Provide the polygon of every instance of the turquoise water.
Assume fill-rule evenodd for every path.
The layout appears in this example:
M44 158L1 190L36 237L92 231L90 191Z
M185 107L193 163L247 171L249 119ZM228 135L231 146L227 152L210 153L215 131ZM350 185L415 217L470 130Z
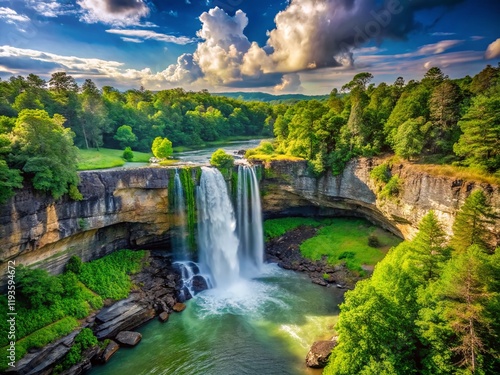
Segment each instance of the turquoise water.
M275 265L266 265L261 277L251 280L242 280L226 290L209 290L201 293L187 303L185 312L172 314L168 322L164 323L154 320L139 329L143 336L141 343L133 349L120 349L108 364L90 370L90 375L113 374L135 375L144 374L207 375L225 375L248 374L277 375L320 374L322 371L306 369L304 360L310 346L316 339L329 339L333 334L332 328L336 321L342 294L338 289L321 287L311 283L306 275L280 269Z

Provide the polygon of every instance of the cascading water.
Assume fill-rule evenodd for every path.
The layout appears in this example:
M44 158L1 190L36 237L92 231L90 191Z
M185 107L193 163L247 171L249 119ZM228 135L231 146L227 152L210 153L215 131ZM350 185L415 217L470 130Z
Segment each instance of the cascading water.
M183 188L178 169L175 169L174 184L174 196L173 201L176 220L176 225L177 229L172 239L174 256L175 260L189 260L189 254L187 250L187 244L186 240L187 236L186 221L186 206Z
M239 240L239 248L238 253L240 264L240 273L246 277L251 277L259 274L262 268L264 255L264 249L260 195L257 177L253 166L239 165L238 168L237 201L237 233Z
M239 242L235 232L236 222L233 208L228 193L225 181L221 173L215 168L202 167L202 172L199 186L197 190L198 224L198 241L201 266L207 268L211 274L216 288L225 288L238 281L240 272L238 253Z

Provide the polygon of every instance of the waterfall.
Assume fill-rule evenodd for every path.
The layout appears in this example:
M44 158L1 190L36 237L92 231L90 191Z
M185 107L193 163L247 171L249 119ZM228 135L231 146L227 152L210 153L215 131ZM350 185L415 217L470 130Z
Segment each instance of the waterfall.
M264 247L260 195L257 177L253 166L242 165L238 166L237 203L237 233L239 240L239 248L238 253L242 275L248 277L254 276L259 274L263 263L264 253Z
M235 232L236 222L233 208L228 193L225 181L221 173L215 168L202 167L202 173L200 179L200 184L197 190L198 224L198 239L200 259L200 265L208 269L212 276L215 287L225 288L236 282L239 278L240 267L238 256L239 241Z
M176 219L177 229L174 234L172 239L173 245L174 258L178 260L189 260L189 254L187 250L187 244L186 240L187 236L186 221L186 206L183 188L178 169L175 169L174 184L174 196L173 200L174 206L174 211Z

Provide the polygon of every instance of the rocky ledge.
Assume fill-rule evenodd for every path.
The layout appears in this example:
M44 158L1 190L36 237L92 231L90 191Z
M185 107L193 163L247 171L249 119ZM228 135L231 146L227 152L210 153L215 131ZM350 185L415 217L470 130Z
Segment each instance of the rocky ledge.
M313 283L323 286L335 286L342 289L352 289L359 278L351 272L343 265L339 265L333 266L327 263L325 258L320 261L313 261L302 256L299 248L301 243L307 239L315 236L318 228L303 226L299 227L281 236L270 240L266 242L266 261L272 262L285 269L307 273Z
M175 311L182 311L178 298L182 285L181 276L172 264L170 257L164 251L150 251L148 255L148 266L131 278L136 288L130 294L128 298L120 301L110 301L104 308L88 317L81 327L70 334L43 348L29 353L17 363L15 370L8 373L22 375L49 374L56 365L61 362L72 346L75 338L82 328L91 328L96 336L100 341L110 339L107 345L103 347L96 346L85 351L82 356L84 358L82 362L68 370L64 374L79 374L89 369L93 363L105 363L122 346L130 346L138 344L141 337L137 332L128 332L134 329L160 314L169 314Z

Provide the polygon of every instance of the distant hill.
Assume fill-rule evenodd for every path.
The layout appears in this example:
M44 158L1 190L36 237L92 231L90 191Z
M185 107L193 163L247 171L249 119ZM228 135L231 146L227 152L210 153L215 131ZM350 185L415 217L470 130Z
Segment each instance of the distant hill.
M239 99L245 101L279 102L296 101L305 100L323 100L327 99L330 95L312 95L294 94L274 95L266 93L260 92L229 92L225 93L212 93L212 95L229 97L230 98Z

